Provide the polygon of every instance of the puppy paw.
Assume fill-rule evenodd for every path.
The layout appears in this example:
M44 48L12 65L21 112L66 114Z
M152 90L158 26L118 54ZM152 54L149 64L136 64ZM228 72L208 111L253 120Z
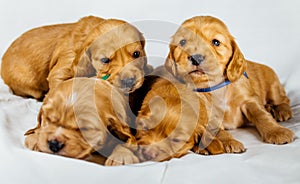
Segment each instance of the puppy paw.
M294 139L294 133L290 130L286 128L279 126L277 126L264 133L262 137L264 142L274 144L286 144L292 142Z
M271 111L273 116L276 120L277 121L279 122L286 121L292 117L292 112L290 106L287 104L281 104L279 105L274 107L272 111Z
M206 149L202 149L198 146L194 146L192 149L193 152L197 154L205 155L209 155L210 154L208 150Z
M132 151L127 148L124 147L120 145L118 145L113 151L112 153L107 159L105 163L106 166L114 166L130 164L139 163L139 159L138 158Z
M240 142L234 139L230 139L226 140L223 140L222 142L226 153L242 153L246 151L246 150L243 144Z
M192 149L192 151L198 154L205 155L213 155L225 153L225 150L223 145L221 141L220 140L215 138L215 139L212 140L209 145L204 148L204 146L202 145L198 146L194 146Z
M32 130L30 130L26 132L25 135L26 136L24 144L25 146L26 147L31 150L38 151L38 133L32 132Z

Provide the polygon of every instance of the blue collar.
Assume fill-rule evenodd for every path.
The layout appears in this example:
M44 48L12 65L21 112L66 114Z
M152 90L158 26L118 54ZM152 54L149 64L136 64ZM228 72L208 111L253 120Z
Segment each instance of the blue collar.
M215 86L210 87L206 88L198 88L192 90L195 92L210 92L226 86L230 84L231 83L227 78L225 81ZM243 74L247 79L249 78L246 72L243 73Z

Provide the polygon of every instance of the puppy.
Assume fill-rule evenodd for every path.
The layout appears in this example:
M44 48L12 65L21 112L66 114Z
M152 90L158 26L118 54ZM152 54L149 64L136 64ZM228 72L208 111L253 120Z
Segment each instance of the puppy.
M292 131L279 125L276 121L286 121L292 117L292 113L290 107L290 101L286 95L285 91L274 71L266 66L246 60L224 23L216 18L208 16L199 16L186 20L180 27L172 38L170 49L165 65L169 72L173 74L178 80L190 87L190 90L196 93L208 93L212 95L218 103L215 103L216 109L211 113L215 114L215 120L221 122L220 130L217 135L224 145L227 152L241 152L245 150L243 145L239 142L233 139L227 132L223 131L223 127L226 129L234 129L242 126L249 122L255 125L264 142L276 144L285 144L293 141L294 135Z
M127 115L128 106L123 94L108 82L100 79L84 78L73 78L59 84L55 90L51 90L46 96L44 100L38 116L38 123L37 127L26 132L25 146L32 150L69 157L81 159L87 159L96 151L106 157L109 155L115 145L124 142L131 137L130 129L127 123L130 121Z
M14 41L3 56L2 61L1 74L4 81L11 89L14 94L25 97L32 97L41 100L49 89L53 88L63 81L71 78L75 76L82 76L86 77L95 76L105 79L117 86L122 88L124 92L129 93L139 87L143 81L144 69L147 70L152 68L147 66L144 49L145 41L141 33L134 27L124 21L112 19L105 20L97 17L89 16L81 19L76 23L53 25L36 28L25 33Z
M213 137L210 132L206 130L208 123L208 116L206 108L206 104L211 102L208 101L210 95L202 94L197 94L187 89L185 85L179 83L174 80L166 79L162 77L151 76L147 76L142 88L138 89L135 93L139 92L145 88L150 88L145 97L136 119L136 126L137 132L136 136L137 140L136 145L127 146L127 152L125 147L121 146L115 149L108 159L110 165L128 164L137 158L141 161L151 160L154 161L164 161L173 158L178 158L186 154L191 150L200 154L218 154L225 153L225 150L221 141ZM135 156L131 153L130 156L124 156L125 151L127 153L133 152Z

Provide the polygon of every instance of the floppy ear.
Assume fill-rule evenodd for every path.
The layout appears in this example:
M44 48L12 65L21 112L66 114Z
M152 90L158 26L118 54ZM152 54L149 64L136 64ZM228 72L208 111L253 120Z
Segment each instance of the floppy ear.
M140 32L139 31L139 36L141 44L144 50L145 46L145 39L142 33Z
M113 117L108 119L109 123L109 126L108 124L107 129L114 135L115 135L121 140L125 142L127 142L129 140L135 140L134 136L131 133L130 127L125 124L127 123L123 123L118 120L118 118Z
M76 71L75 76L78 77L91 77L96 75L96 71L92 64L92 57L90 49L89 48L84 51L83 52L83 53L78 61L77 65L75 67L77 68L73 71Z
M173 56L173 52L176 46L174 45L172 45L170 44L169 54L168 55L164 65L165 65L165 67L167 70L169 72L175 76L177 75L177 67Z
M232 41L232 46L233 54L229 63L227 67L226 72L228 79L232 82L233 82L240 78L245 71L246 69L246 62L244 57L242 53L238 47L235 41L233 39Z
M152 73L154 69L152 68L154 67L148 64L146 64L145 66L144 64L144 69L145 75L144 73L145 76L151 73L151 71Z

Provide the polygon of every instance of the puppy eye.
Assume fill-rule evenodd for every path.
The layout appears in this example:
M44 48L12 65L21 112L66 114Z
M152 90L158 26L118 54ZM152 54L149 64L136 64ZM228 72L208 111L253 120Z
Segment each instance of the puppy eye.
M82 127L78 129L81 131L88 131L90 129L86 127Z
M110 62L110 59L106 57L104 58L99 59L101 60L101 62L106 64Z
M184 46L186 44L186 40L184 39L183 39L179 42L181 46Z
M132 56L135 58L141 57L140 56L140 52L139 51L135 51Z
M180 142L180 140L176 138L174 138L173 137L172 142L176 143Z
M212 43L214 46L219 46L220 45L220 41L216 39L214 39L213 38Z

